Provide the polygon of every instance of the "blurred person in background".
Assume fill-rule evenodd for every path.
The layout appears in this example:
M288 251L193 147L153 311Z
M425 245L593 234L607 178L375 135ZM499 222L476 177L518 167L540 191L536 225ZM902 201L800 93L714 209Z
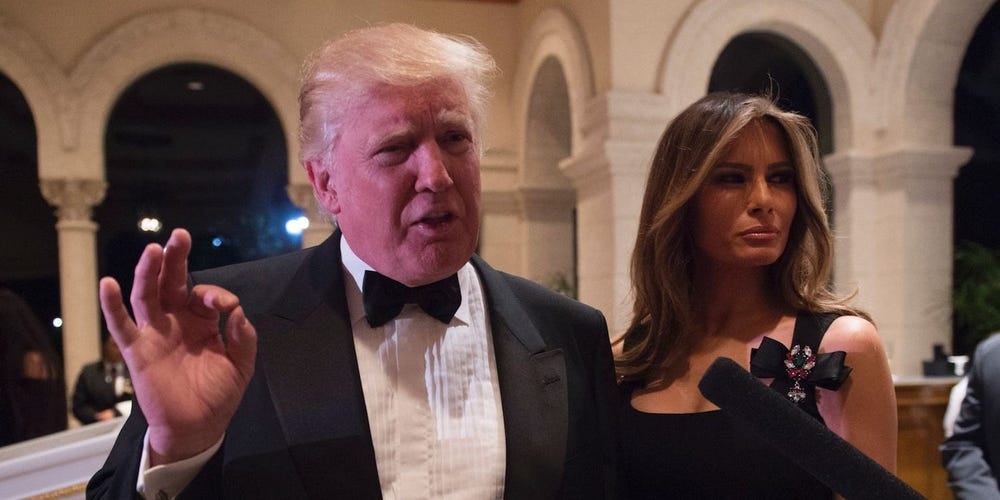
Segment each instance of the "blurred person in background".
M102 359L84 366L79 375L72 396L72 413L81 423L86 424L108 420L129 413L131 399L133 394L130 377L119 348L109 335L102 344Z
M28 304L18 295L6 288L0 288L0 390L0 447L67 429L65 390L60 359L40 323Z
M942 462L948 472L949 486L957 499L1000 499L997 478L1000 473L1000 334L995 333L981 342L976 348L971 361L972 365L968 372L965 395L953 425L952 433L941 446Z

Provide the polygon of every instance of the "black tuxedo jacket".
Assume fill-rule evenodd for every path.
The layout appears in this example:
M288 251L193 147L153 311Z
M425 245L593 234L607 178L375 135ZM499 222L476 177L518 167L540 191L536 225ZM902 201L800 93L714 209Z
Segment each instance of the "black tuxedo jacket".
M966 394L955 422L953 435L947 439L941 447L943 463L948 472L950 486L957 499L1000 499L998 484L1000 477L1000 334L996 334L978 344L974 354Z
M114 409L117 417L122 414L114 407L117 403L130 399L132 394L115 395L115 384L113 379L109 382L106 376L103 362L99 361L84 366L79 375L75 385L72 397L72 410L75 417L83 424L87 424L96 422L95 414L103 410Z
M193 281L218 284L237 294L259 336L256 372L226 433L223 445L181 496L192 498L380 498L380 488L347 307L338 232L319 246L278 257L193 274ZM523 279L497 272L475 256L472 261L483 283L489 310L502 404L506 445L506 499L612 498L615 477L614 406L617 397L607 328L604 317L597 311ZM128 497L134 494L146 420L136 405L102 469L89 481L88 497Z

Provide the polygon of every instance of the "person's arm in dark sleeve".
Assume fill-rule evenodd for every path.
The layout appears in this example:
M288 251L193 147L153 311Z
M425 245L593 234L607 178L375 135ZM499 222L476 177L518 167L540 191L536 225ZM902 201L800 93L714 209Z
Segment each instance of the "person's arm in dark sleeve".
M954 433L941 445L942 462L948 473L949 486L957 499L1000 499L1000 490L984 452L985 442L984 425L1000 425L1000 423L983 422L983 397L987 397L989 393L984 392L984 384L995 383L999 381L988 381L983 379L983 367L986 363L1000 361L1000 359L988 360L989 354L980 346L975 354L966 394L954 426Z
M72 396L72 411L75 418L84 424L88 424L96 422L96 413L100 410L93 406L91 395L85 380L85 376L82 370L77 379Z

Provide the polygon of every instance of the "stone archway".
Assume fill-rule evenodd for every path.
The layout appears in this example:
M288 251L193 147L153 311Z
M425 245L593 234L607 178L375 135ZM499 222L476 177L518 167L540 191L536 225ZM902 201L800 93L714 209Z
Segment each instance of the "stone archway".
M39 164L51 165L60 163L58 159L64 143L69 133L66 120L67 108L71 103L70 89L66 77L59 69L57 64L32 37L0 16L0 70L10 78L20 89L34 117L37 134Z
M526 35L518 61L518 66L514 79L513 101L516 107L515 124L520 130L518 136L523 138L532 92L533 84L541 67L550 58L556 59L561 67L565 79L568 98L573 154L579 153L586 142L584 128L584 112L595 93L589 53L581 31L567 12L554 8L541 12Z
M46 200L57 208L57 237L63 348L63 373L67 389L72 387L79 369L98 355L96 277L90 264L94 263L92 232L89 246L83 249L85 261L76 262L79 241L74 238L75 229L82 225L84 231L90 230L89 208L103 196L103 184L99 176L73 175L59 175L59 167L74 162L69 151L74 133L68 118L75 104L73 89L55 61L28 35L0 17L0 69L18 86L33 115L36 136L39 186Z
M53 120L62 125L58 153L38 160L43 192L50 203L59 207L58 231L64 320L64 345L66 373L76 373L87 362L98 357L99 328L95 242L96 225L91 219L91 210L104 196L104 148L105 125L118 96L139 76L155 68L175 62L201 62L228 69L252 83L271 104L282 125L287 145L290 191L308 184L305 175L297 165L297 82L298 60L265 34L239 20L201 10L182 9L143 15L125 22L95 44L81 59L67 79L67 92L55 96L60 107ZM40 149L43 126L51 126L46 116L38 117Z
M875 45L874 36L852 7L841 1L817 2L806 3L788 0L770 0L747 2L736 0L708 0L697 5L688 14L677 31L664 58L657 91L666 97L672 117L689 104L705 94L714 63L728 42L737 35L753 31L778 34L797 45L813 60L828 84L833 103L834 151L840 151L858 147L866 141L871 127L865 125L870 98L870 64Z
M578 187L565 170L565 161L581 153L595 141L585 133L585 112L594 97L594 85L589 53L581 30L565 10L553 8L540 13L526 35L514 80L515 124L524 149L518 153L519 169L511 180L507 205L513 207L520 220L519 267L522 273L548 286L571 293L599 307L602 301L592 299L597 287L576 278L576 268L586 266L588 250L578 243L575 227L598 226L584 214L574 223Z
M139 76L158 67L177 62L192 62L209 64L231 71L254 85L272 105L285 132L289 161L289 176L292 184L308 181L298 165L297 128L298 124L297 86L299 60L265 34L237 20L205 11L182 9L141 16L125 23L95 45L82 59L71 75L70 80L79 93L79 107L72 117L79 151L79 164L72 169L89 170L102 168L104 125L119 94Z
M572 143L568 88L562 66L554 57L548 57L539 68L534 80L525 123L524 150L517 194L522 221L523 244L522 249L522 275L575 297L576 273L576 233L574 221L575 193L569 181L559 169L559 162L571 155Z
M952 228L953 199L952 184L958 168L968 160L972 151L953 146L953 124L954 88L965 49L978 23L993 1L985 0L962 2L930 0L921 2L895 3L889 14L873 66L875 83L873 100L880 147L866 157L845 157L843 172L865 179L870 200L857 200L860 206L877 206L881 216L861 231L870 238L875 257L867 270L857 263L867 256L849 255L857 274L875 274L877 285L873 311L878 319L895 372L914 376L922 373L921 361L930 357L933 344L951 344L951 295L953 250L951 238Z

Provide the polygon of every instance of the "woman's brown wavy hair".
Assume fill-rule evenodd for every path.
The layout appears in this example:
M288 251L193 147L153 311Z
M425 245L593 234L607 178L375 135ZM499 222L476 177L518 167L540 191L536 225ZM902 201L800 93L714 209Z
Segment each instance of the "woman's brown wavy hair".
M632 291L634 296L633 319L623 338L624 347L616 362L617 373L625 380L641 384L683 365L697 341L692 293L694 277L692 271L694 245L692 241L690 203L712 168L726 152L739 131L756 119L775 123L785 136L794 166L797 197L797 207L784 254L768 269L773 293L786 306L795 310L815 312L837 312L868 317L865 313L846 304L850 297L837 296L829 289L832 266L833 241L823 203L825 175L820 167L816 134L808 119L801 115L781 110L771 97L721 92L707 95L680 113L667 128L661 138L648 176L631 263Z

